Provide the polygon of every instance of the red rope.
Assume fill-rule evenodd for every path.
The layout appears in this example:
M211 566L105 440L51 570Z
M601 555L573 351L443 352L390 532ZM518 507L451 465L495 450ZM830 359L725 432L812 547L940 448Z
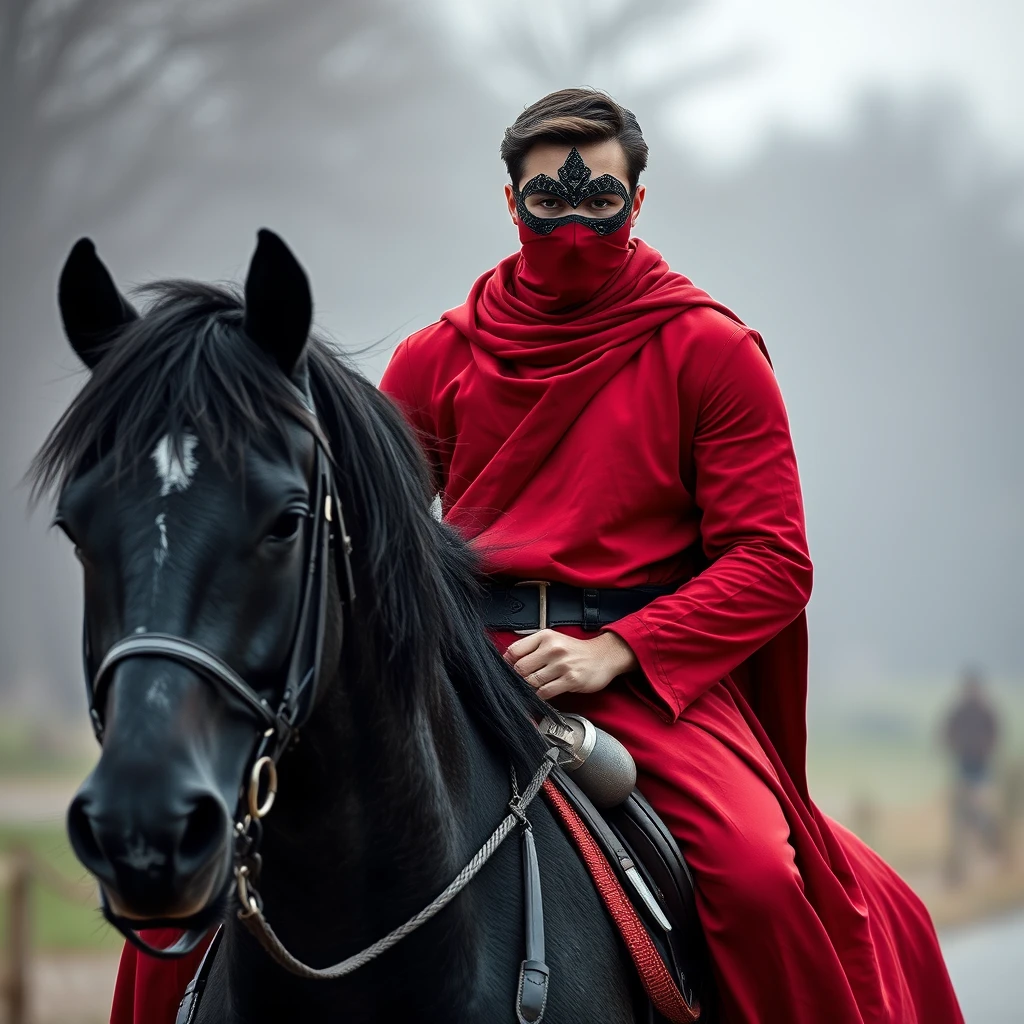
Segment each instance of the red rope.
M550 778L544 782L543 789L551 805L562 820L590 873L600 895L619 931L640 976L643 986L658 1012L674 1024L692 1024L700 1019L700 1005L691 1007L677 986L604 854L576 812Z

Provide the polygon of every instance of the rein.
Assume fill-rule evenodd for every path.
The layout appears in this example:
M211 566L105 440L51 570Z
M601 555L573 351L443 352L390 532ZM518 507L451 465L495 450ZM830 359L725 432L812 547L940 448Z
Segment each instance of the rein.
M264 916L259 896L249 883L247 870L244 865L236 870L238 897L244 909L238 910L238 917L276 963L293 974L309 980L336 980L347 976L374 960L431 919L463 891L514 829L521 824L528 830L532 828L524 812L536 796L556 763L556 750L549 750L524 792L518 795L514 769L512 774L513 796L508 805L510 811L473 857L446 888L429 904L407 921L363 950L327 968L312 968L296 958L286 949Z

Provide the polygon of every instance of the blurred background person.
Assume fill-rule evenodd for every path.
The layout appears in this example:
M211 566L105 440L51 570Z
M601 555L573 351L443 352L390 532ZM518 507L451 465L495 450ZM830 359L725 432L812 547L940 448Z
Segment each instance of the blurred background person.
M943 741L952 761L954 774L951 786L950 825L950 846L946 877L952 883L960 883L964 877L970 841L973 835L992 853L999 852L1001 831L994 803L993 766L999 743L1000 725L998 713L987 693L981 673L974 668L964 673L960 695L948 712L943 724Z

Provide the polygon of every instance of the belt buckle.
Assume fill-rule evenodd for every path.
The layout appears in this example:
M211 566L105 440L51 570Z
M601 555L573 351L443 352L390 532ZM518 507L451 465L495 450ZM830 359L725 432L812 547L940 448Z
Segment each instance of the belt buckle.
M518 635L530 635L548 628L548 589L551 583L541 580L525 580L513 583L513 589L524 587L534 587L538 588L539 610L538 615L539 625L537 629L522 629L512 631Z

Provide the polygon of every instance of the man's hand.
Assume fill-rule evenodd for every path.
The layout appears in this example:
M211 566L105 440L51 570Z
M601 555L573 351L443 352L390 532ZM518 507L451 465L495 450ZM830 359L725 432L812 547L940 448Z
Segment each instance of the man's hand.
M547 700L566 692L596 692L604 688L617 676L639 668L633 650L617 635L608 631L588 640L572 638L553 630L542 630L511 644L504 655L505 661L536 690L541 698Z

